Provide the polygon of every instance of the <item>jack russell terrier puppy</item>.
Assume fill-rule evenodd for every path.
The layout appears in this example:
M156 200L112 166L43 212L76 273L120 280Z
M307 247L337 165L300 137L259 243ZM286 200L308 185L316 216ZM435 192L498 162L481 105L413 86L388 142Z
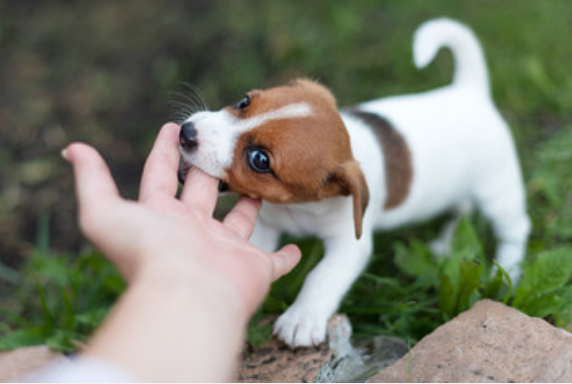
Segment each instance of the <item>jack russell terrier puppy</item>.
M324 342L328 319L337 309L344 295L366 266L372 250L372 238L375 230L386 230L429 219L449 210L467 212L469 206L476 205L492 225L498 244L496 259L512 276L518 276L518 265L523 259L530 227L518 158L509 128L495 107L491 97L485 60L477 39L467 27L449 19L438 19L424 23L416 32L413 49L415 65L423 69L443 46L452 50L456 64L452 85L424 93L384 98L363 103L351 109L338 111L335 98L323 85L302 78L284 86L263 90L252 90L237 104L215 112L201 111L193 114L181 125L180 140L184 168L190 164L221 180L228 190L264 201L251 242L268 251L274 250L282 232L298 235L313 235L325 241L325 256L308 276L296 300L276 322L274 330L277 336L291 346L309 346ZM433 247L444 253L456 226L453 222L445 226L442 237Z

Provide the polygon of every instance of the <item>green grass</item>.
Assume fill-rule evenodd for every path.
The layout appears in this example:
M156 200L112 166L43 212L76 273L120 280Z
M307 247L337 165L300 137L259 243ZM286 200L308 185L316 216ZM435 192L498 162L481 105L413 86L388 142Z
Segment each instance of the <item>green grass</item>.
M67 352L74 352L99 325L125 287L125 283L114 266L107 261L102 255L92 250L86 250L78 255L62 254L50 254L49 249L47 218L42 220L38 238L39 245L21 271L9 270L12 278L3 281L11 286L14 295L10 303L10 308L4 308L0 322L0 326L3 336L0 340L0 350L8 350L25 346L44 344L56 350Z
M19 64L5 67L22 68L3 89L14 101L4 109L7 121L18 121L13 137L36 137L36 127L51 123L65 132L67 138L80 138L97 144L117 162L144 156L159 124L168 116L167 95L189 81L201 89L212 109L238 100L250 88L276 85L297 76L315 77L330 86L342 107L377 97L427 90L450 82L453 66L450 54L443 51L427 69L419 71L412 65L411 40L415 28L424 20L445 15L464 21L476 31L486 53L496 103L510 124L520 153L533 226L523 281L513 288L503 274L490 275L495 242L487 223L478 215L463 222L456 235L454 254L448 259L434 259L425 246L439 231L443 218L415 227L377 234L374 253L368 268L346 297L340 310L349 314L357 335L388 334L416 341L481 298L493 298L569 330L572 298L570 263L572 256L572 78L568 67L572 60L572 16L568 0L524 0L511 7L501 7L493 0L430 1L320 0L309 2L269 2L260 0L247 7L241 0L190 10L177 3L143 2L137 7L109 1L58 6L54 3L25 14L29 21L24 31L18 27L18 17L10 17L8 2L0 2L0 42L6 46L27 48L7 55ZM97 326L123 288L122 279L103 257L90 250L74 254L51 251L47 220L40 220L37 244L24 268L17 270L0 263L0 283L4 292L0 299L0 349L42 342L65 351L73 350ZM323 246L313 238L299 241L305 257L296 270L276 283L253 323L257 324L265 315L280 313L293 301L307 273L322 257ZM250 327L250 340L258 345L270 336L270 324ZM19 153L0 150L4 164L20 164ZM15 166L0 174L7 183L16 178ZM0 216L13 212L9 201L0 200ZM36 159L34 164L56 163L55 157ZM56 136L39 133L45 141ZM37 200L49 205L52 197ZM130 177L117 180L122 187Z

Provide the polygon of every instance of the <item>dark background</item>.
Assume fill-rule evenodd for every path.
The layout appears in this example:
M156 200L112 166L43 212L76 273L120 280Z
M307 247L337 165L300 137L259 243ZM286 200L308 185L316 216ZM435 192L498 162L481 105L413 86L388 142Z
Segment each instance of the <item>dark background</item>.
M15 267L38 245L37 230L41 225L49 227L49 247L57 251L72 252L82 247L75 220L75 206L70 169L58 154L70 141L81 140L96 146L108 161L124 195L135 199L142 164L158 129L165 122L177 118L176 101L184 101L185 82L199 87L212 110L236 101L250 88L276 85L301 75L320 80L332 89L342 106L377 97L423 90L449 83L453 68L449 53L442 53L427 70L417 71L411 61L412 34L418 25L429 18L451 16L469 24L482 41L490 68L495 100L513 128L522 158L529 194L545 187L566 198L550 203L550 197L538 196L539 203L553 208L534 219L543 223L570 205L570 190L558 192L566 178L559 174L552 186L534 179L534 148L570 126L572 103L572 78L569 74L572 57L572 5L566 1L523 1L516 3L489 1L376 1L372 0L264 1L168 1L150 0L128 1L0 1L0 262Z

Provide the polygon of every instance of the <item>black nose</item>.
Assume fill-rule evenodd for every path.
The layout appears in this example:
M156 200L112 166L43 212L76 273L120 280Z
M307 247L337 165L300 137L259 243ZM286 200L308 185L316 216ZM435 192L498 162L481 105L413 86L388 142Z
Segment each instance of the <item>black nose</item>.
M181 147L187 150L192 150L198 146L197 134L197 130L192 122L186 122L181 126L179 138Z

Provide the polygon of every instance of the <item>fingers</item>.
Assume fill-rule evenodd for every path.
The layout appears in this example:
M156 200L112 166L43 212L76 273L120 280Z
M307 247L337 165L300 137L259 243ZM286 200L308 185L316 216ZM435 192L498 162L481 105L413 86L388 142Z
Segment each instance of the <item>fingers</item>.
M301 251L295 244L290 244L285 246L275 253L270 255L273 269L272 272L272 281L274 281L288 273L297 265L300 260L301 256Z
M120 201L120 196L117 188L109 169L100 154L93 148L85 144L79 143L75 143L70 145L62 152L62 156L73 165L75 185L79 208L79 223L84 233L90 237L91 228L98 225L96 223L104 219L109 210L105 208L106 205Z
M192 167L189 171L186 177L184 186L179 199L190 206L194 210L200 213L201 215L211 217L215 208L218 196L218 180L212 177L195 167Z
M226 216L223 221L225 225L240 237L244 239L249 239L254 229L257 217L261 204L260 200L254 200L247 197L241 197L231 211Z
M173 123L167 123L161 129L154 144L152 151L146 161L142 177L140 192L140 200L145 200L157 193L165 194L169 196L175 196L178 186L177 172L179 164L180 154L178 148L178 142L179 126Z

